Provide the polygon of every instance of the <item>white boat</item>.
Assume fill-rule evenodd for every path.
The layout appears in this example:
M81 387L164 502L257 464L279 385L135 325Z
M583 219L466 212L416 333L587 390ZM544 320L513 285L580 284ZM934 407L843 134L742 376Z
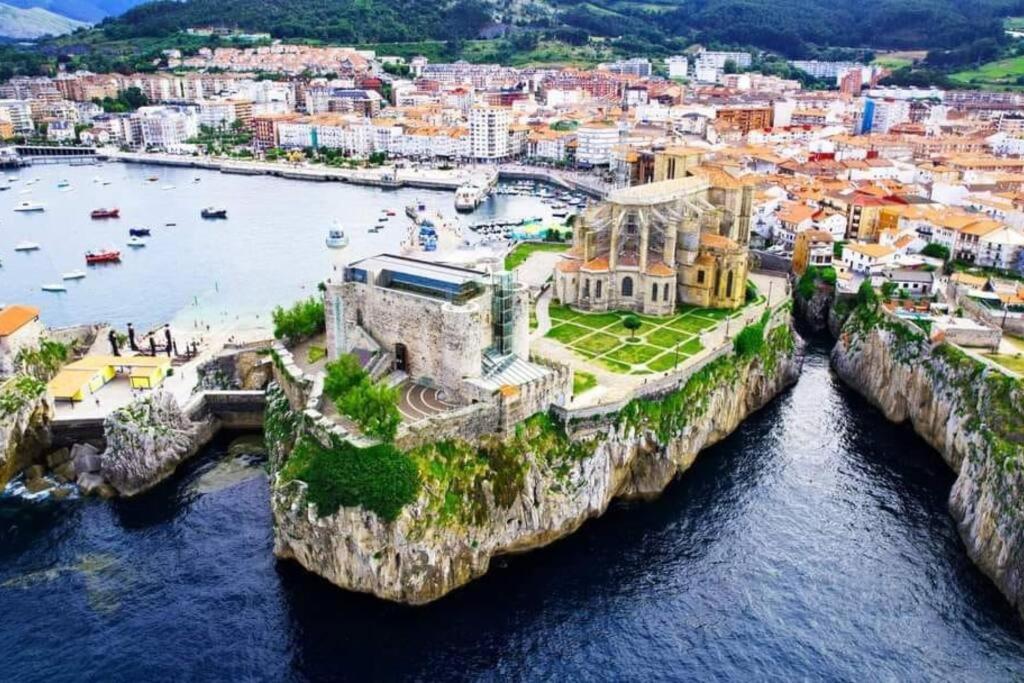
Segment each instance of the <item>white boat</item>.
M337 229L333 229L328 232L326 240L326 246L330 248L342 248L348 245L349 241L343 230Z
M69 280L78 280L82 279L86 277L86 273L81 270L74 270L62 274L62 279L66 281Z
M137 248L146 246L146 241L136 236L132 236L127 242L127 246Z
M7 180L11 183L17 182L19 180L19 176L8 176Z
M162 190L171 190L175 189L175 186L171 184L166 184L161 187Z
M45 284L41 286L42 291L51 292L66 292L67 290L66 286L62 284L56 283L50 284Z
M21 241L14 247L15 251L24 252L28 252L38 250L40 249L40 245L37 243L29 241Z
M39 202L23 201L13 208L15 212L32 212L45 210L45 205Z
M59 181L57 185L58 188L63 188L68 187L70 186L70 182L68 180L64 179L60 181Z
M486 189L474 184L470 183L461 186L456 190L454 203L457 211L463 212L467 212L475 210L485 198L487 193Z

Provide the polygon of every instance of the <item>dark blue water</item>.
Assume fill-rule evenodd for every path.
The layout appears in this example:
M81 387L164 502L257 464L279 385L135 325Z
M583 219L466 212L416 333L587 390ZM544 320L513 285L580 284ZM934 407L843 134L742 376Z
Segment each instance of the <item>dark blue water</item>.
M398 249L409 225L403 207L417 200L454 218L453 193L416 190L388 191L333 182L323 183L144 165L110 163L99 166L40 165L17 172L19 179L0 195L0 303L25 303L41 307L44 323L55 326L104 321L122 325L130 321L143 330L173 319L183 327L194 319L221 325L256 325L273 307L313 294L317 283L331 276L340 256L349 260ZM507 220L550 215L550 208L534 197L495 195L464 221L472 224L496 218ZM68 292L60 294L42 292L41 285L61 282L61 273L84 268L84 252L108 247L119 249L124 257L119 265L88 268L86 279L66 282ZM350 246L342 252L326 249L324 239L336 221L350 234ZM143 249L127 248L129 227L149 227L152 233ZM88 213L95 208L116 206L122 211L120 220L91 220ZM210 205L228 208L227 221L202 220L200 210ZM12 209L26 199L46 205L43 213L18 213ZM366 232L389 207L398 211L378 234ZM25 239L42 245L38 252L15 253L14 246ZM58 188L59 181L68 180L70 192ZM94 181L98 178L111 182L108 186Z
M497 562L490 575L430 606L410 609L339 590L272 555L267 483L260 475L223 488L223 441L155 492L132 502L73 501L41 505L7 502L0 509L0 610L4 625L0 659L5 680L311 680L344 679L634 680L691 679L1002 680L1024 676L1024 633L1020 622L992 584L968 561L945 505L953 476L936 454L906 428L893 426L833 378L820 351L810 357L799 385L746 422L732 437L700 456L695 466L655 502L618 505L572 537L539 552Z

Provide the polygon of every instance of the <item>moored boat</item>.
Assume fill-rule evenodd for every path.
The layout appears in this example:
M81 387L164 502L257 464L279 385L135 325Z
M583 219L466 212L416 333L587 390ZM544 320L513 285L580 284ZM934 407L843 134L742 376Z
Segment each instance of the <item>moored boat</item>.
M102 250L86 252L85 257L87 265L93 265L107 263L115 263L120 262L120 252L113 249L106 249Z
M85 271L78 269L72 271L66 272L62 274L62 279L66 281L69 280L77 280L85 278L87 274Z
M129 235L135 237L143 237L151 235L151 230L148 228L129 228Z
M45 211L45 205L41 203L29 201L26 200L19 203L13 210L17 212L30 212Z
M331 229L328 233L326 240L326 246L330 248L342 248L348 245L348 239L343 230L337 229Z
M14 251L25 252L35 251L40 249L40 245L38 243L30 241L21 241L15 246Z
M56 283L42 285L41 290L47 292L66 292L67 290L66 286L62 284Z
M96 219L119 218L119 208L99 208L91 211L90 216L92 219Z
M146 241L141 238L137 236L131 236L127 242L127 246L134 248L140 248L146 246Z
M201 210L201 217L205 219L227 219L227 210L223 208L211 207L207 207Z

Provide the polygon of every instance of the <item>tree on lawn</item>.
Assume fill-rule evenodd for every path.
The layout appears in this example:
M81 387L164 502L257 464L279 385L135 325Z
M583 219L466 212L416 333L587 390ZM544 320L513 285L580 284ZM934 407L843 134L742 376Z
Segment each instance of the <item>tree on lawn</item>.
M629 341L635 341L636 337L635 332L642 326L642 321L635 315L628 315L623 318L622 324L625 328L630 331Z

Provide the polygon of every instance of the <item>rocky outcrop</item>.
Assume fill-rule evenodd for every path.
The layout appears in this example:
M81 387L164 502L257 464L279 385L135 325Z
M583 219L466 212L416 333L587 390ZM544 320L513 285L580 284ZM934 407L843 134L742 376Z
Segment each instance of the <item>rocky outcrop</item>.
M811 296L805 299L798 291L794 294L795 311L807 324L816 333L824 332L828 327L829 317L834 299L834 287L827 285L816 283Z
M248 349L244 350L226 350L197 367L198 380L194 391L219 390L252 390L265 388L271 378L271 364L269 355L258 350Z
M1020 503L1024 496L1024 385L950 345L931 346L920 329L878 313L870 314L862 306L848 319L832 352L832 362L840 377L864 396L894 422L910 421L917 433L940 453L957 475L948 503L970 557L994 582L1024 617L1024 515Z
M519 425L510 437L472 444L452 441L422 447L408 453L419 468L421 483L417 496L391 521L361 506L343 506L331 514L319 515L307 482L286 476L290 449L302 427L302 413L291 410L280 391L268 400L266 436L275 475L271 497L275 523L275 554L295 560L307 569L344 588L410 604L427 603L484 574L495 556L538 548L570 534L588 519L602 514L614 498L656 496L676 476L690 467L699 452L726 436L747 417L796 380L800 366L792 332L786 324L770 333L764 349L748 359L729 355L713 361L690 377L684 386L666 395L634 400L618 413L594 422L569 422L572 436L543 413Z
M44 455L50 447L49 426L54 410L45 395L45 386L42 382L26 376L11 378L0 389L0 490L4 487L11 478L32 464L42 462Z
M122 496L131 496L146 491L170 475L181 462L195 454L201 445L208 440L214 424L192 422L184 413L172 395L162 390L147 395L111 413L103 422L107 447L100 457L100 476Z

